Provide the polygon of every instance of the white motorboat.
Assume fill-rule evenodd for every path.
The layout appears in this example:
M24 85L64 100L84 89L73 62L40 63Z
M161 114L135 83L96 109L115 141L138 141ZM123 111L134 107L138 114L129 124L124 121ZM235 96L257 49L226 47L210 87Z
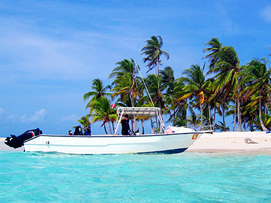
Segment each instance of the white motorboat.
M118 120L116 128L113 135L94 135L90 136L82 135L50 135L44 134L36 135L24 142L24 147L26 152L53 152L73 154L117 154L140 153L179 153L184 151L190 146L204 133L209 133L212 131L196 131L188 128L180 127L168 127L165 131L162 116L160 113L160 109L155 107L121 107L117 109ZM122 118L122 116L127 114L131 117L138 115L145 116L156 120L155 124L155 129L153 126L151 134L142 134L138 133L133 135L119 135L117 134Z

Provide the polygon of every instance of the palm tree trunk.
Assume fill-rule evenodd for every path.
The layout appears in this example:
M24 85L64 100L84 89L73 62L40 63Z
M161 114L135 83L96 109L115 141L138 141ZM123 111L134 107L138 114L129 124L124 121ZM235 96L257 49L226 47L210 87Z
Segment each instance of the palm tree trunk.
M208 104L209 116L209 124L211 127L211 122L212 118L211 113L211 108L210 104Z
M187 103L186 105L185 114L185 127L189 126L188 125L187 126L188 122L187 119L188 121L187 116L187 111L189 107Z
M104 129L106 134L108 134L106 128L106 126L104 124Z
M215 122L216 112L216 108L214 108L214 114L213 125L213 129L215 133Z
M108 121L109 129L111 134L113 134L112 131L110 123L110 121Z
M114 132L115 130L114 121L112 121L112 126Z
M235 131L236 121L236 105L237 107L236 103L236 99L235 98L234 107L234 116L233 127L232 131Z
M224 104L224 100L223 98L222 105L222 113L223 127L223 131L225 131L225 111Z
M237 108L238 113L237 111L238 117L238 127L237 131L242 132L242 126L241 111L240 104L240 100L237 101L238 109Z
M202 105L200 100L200 104L201 118L201 127L203 124L203 110Z
M129 95L131 102L132 107L134 107L134 98L132 94L131 96L131 92Z
M268 131L268 130L264 125L263 121L262 120L262 107L261 100L262 102L261 97L262 90L260 90L259 101L259 117L261 126L263 130L264 131Z

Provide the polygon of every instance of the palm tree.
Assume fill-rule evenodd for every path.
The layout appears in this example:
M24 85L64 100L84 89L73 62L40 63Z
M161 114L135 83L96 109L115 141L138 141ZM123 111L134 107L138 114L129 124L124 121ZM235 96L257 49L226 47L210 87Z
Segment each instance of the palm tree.
M269 95L271 91L271 69L266 67L267 61L266 59L262 59L260 60L251 60L245 68L242 74L244 77L242 81L246 86L243 91L242 93L247 93L247 98L253 95L254 94L258 94L258 101L260 125L261 125L263 131L267 131L268 130L264 125L262 118L262 106L263 108L262 101L263 95L265 94Z
M223 47L217 56L217 60L214 66L215 67L210 67L210 72L215 73L217 74L214 76L215 80L215 94L219 93L222 97L222 101L223 123L225 123L225 108L224 110L226 97L228 97L231 92L232 97L235 98L235 107L237 104L238 122L238 131L242 131L241 117L240 104L239 89L238 90L239 84L239 75L238 75L241 70L241 68L239 65L239 60L236 52L233 47L229 46L225 47Z
M214 126L215 117L216 111L217 108L215 104L216 104L217 99L215 94L214 93L214 79L212 78L210 78L206 80L206 87L205 96L206 100L205 103L205 107L203 107L208 109L208 116L209 120L208 125L210 126ZM213 109L214 111L213 116L211 112L211 111ZM214 130L214 127L213 128Z
M144 121L151 119L150 118L150 116L142 115L138 115L134 118L137 120L140 120L141 122L142 130L142 134L146 133L144 131L144 123L143 125Z
M113 97L116 96L120 96L120 100L125 104L128 99L131 103L131 106L134 107L135 105L135 100L139 93L139 91L137 91L137 84L140 82L136 79L132 79L131 75L130 73L126 73L125 75L117 77L114 82L115 86L111 91L115 91L114 92L112 95Z
M158 87L161 86L161 76L158 76L154 74L150 74L150 76L149 74L145 80L145 82L147 86L152 99L155 105L159 107L160 109L164 108L164 104L162 90Z
M91 99L87 105L86 108L90 107L92 102L102 97L103 96L111 96L111 93L107 93L106 91L110 89L110 86L108 85L104 87L103 84L103 82L98 78L97 78L92 81L92 87L91 87L93 91L87 92L88 93L84 94L83 99L85 101L90 98L92 98ZM93 109L89 110L92 111L92 110Z
M101 126L101 127L104 126L105 133L108 134L106 129L105 124L108 123L109 129L111 134L113 134L112 130L111 129L110 121L115 120L115 121L117 120L117 116L115 111L116 110L111 108L110 103L108 99L104 97L99 98L101 99L93 100L95 101L91 102L90 107L94 109L92 110L95 111L91 114L89 115L93 116L91 123L98 122L96 121L101 121L103 122Z
M137 71L138 66L136 66L135 61L133 59L129 60L127 59L125 59L121 61L116 63L117 67L113 69L112 73L109 76L109 78L116 77L124 76L126 73L130 73L132 78L135 78L135 75Z
M224 122L223 124L221 121L218 121L219 124L215 124L215 129L217 129L221 131L229 131L230 130L229 127L226 126Z
M203 49L203 52L212 52L208 54L201 59L208 58L209 58L210 65L209 66L210 68L214 67L219 58L219 53L220 53L223 46L222 47L222 43L220 43L218 38L213 38L208 42L204 44L207 45L211 46L211 47Z
M165 55L166 58L169 59L169 54L165 51L161 49L163 44L163 41L161 37L159 36L152 36L151 39L146 41L147 43L147 45L146 46L142 48L142 54L146 55L146 58L143 58L143 63L147 62L149 63L145 66L149 67L147 73L154 68L155 68L156 72L156 75L159 75L159 65L161 65L161 61L160 59L161 55Z
M174 73L173 69L169 66L167 66L163 69L165 70L161 70L160 73L162 77L161 86L162 84L162 89L166 89L166 93L172 95L173 93L173 92L175 85Z
M193 127L194 131L195 130L200 126L202 122L201 120L202 120L199 115L197 115L191 108L191 114L188 119L188 125L189 127Z
M206 91L207 84L205 81L205 77L202 70L199 65L192 65L191 68L187 69L182 73L188 77L183 77L179 79L180 81L185 83L185 85L183 88L183 94L177 101L190 98L188 99L196 99L196 103L199 105L201 114L201 126L203 123L203 104L205 100L204 96L204 92Z
M184 82L180 81L180 79L177 79L174 85L173 94L166 94L166 102L168 106L168 110L165 112L169 111L170 115L170 116L167 122L172 121L174 126L183 126L187 127L187 112L188 108L190 108L188 101L188 99L184 99L180 100L179 98L183 96L185 92L183 90L185 86Z
M110 74L109 78L115 77L115 79L111 85L115 87L110 90L115 92L111 95L113 96L117 96L121 95L120 100L123 103L127 103L127 100L131 107L135 107L135 100L136 98L141 92L138 87L140 83L138 77L136 77L136 74L139 67L136 64L133 59L129 60L125 59L121 61L116 63L117 67L113 69L112 73Z
M149 74L145 80L145 83L148 88L148 89L152 102L154 105L159 107L160 115L162 115L162 109L164 109L164 100L162 92L163 90L160 88L158 87L161 87L161 76L159 75L154 74ZM160 129L160 132L162 132L162 129ZM144 97L147 98L147 97L148 96Z

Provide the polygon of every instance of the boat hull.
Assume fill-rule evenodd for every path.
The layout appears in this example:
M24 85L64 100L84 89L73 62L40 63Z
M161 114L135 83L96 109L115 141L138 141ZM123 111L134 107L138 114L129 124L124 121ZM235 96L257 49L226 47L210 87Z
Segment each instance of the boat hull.
M129 136L72 136L50 135L43 135L43 134L26 141L24 144L25 150L27 152L53 152L73 154L117 154L140 153L179 153L185 151L188 147L192 145L194 141L200 137L201 133L189 132L191 133L162 134L164 135L151 135Z

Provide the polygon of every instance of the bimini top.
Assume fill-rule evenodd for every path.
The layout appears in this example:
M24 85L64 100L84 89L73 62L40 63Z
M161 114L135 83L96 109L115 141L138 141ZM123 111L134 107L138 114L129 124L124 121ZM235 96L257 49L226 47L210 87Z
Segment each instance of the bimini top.
M117 115L121 115L119 114L126 115L124 114L133 115L146 115L155 116L159 115L160 109L161 108L155 107L119 107L117 110Z

